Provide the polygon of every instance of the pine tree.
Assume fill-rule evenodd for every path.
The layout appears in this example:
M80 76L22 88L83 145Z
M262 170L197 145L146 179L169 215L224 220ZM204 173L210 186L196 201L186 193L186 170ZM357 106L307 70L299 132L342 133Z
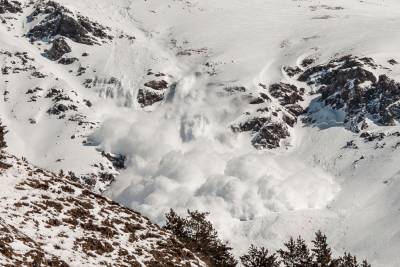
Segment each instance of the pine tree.
M304 267L308 266L312 266L312 260L313 258L307 245L306 244L305 240L304 240L299 236L296 242L296 251L298 259L301 265L299 266L304 266Z
M248 253L240 257L241 262L244 267L279 267L279 261L278 261L275 253L270 255L269 256L269 251L263 247L259 248L256 247L252 245L251 246L248 251Z
M339 267L359 267L359 265L355 256L353 256L349 253L344 253L344 256L340 258L339 259Z
M208 213L204 213L196 211L188 211L188 215L185 219L179 216L171 209L169 213L166 214L166 221L165 229L169 230L189 249L197 254L203 260L210 263L211 266L235 267L238 263L230 252L232 249L227 243L223 243L218 237L218 233L214 228L211 222L207 220Z
M368 260L363 260L362 265L361 263L361 267L371 267L371 265L366 261Z
M327 238L321 231L317 231L315 235L315 239L312 241L313 245L314 246L312 250L313 262L313 266L320 267L327 267L331 266L332 260L332 253L327 243Z
M291 237L289 241L283 245L287 248L284 250L277 250L282 260L282 263L287 267L308 267L312 266L312 257L308 248L304 240L299 236L296 241Z
M186 235L185 230L186 220L177 215L177 213L172 209L170 209L169 213L166 214L166 224L164 227L174 233L174 235L178 237L178 239L182 239L187 238L187 233Z
M284 266L289 267L293 267L295 266L296 256L296 244L293 238L294 237L290 237L289 241L285 243L284 244L284 245L286 249L285 250L281 249L277 251L281 258L284 265Z

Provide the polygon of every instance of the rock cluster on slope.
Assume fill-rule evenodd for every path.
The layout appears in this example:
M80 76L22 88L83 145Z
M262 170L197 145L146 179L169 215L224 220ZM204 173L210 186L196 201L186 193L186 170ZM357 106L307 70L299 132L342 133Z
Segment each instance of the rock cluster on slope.
M353 56L345 56L338 59L332 60L326 64L316 66L308 69L299 76L299 81L306 82L315 87L322 96L317 100L334 110L341 111L345 113L344 123L347 128L355 132L359 132L367 127L367 120L371 121L377 125L390 126L400 119L400 83L397 82L385 75L376 76L372 71L378 67L371 58L360 58Z
M107 29L101 25L88 19L80 15L76 15L66 8L55 2L51 1L39 1L35 6L34 10L28 18L29 22L35 21L36 25L27 33L27 37L31 39L32 41L41 40L47 41L52 39L57 36L64 36L78 43L90 45L99 43L99 39L113 39L106 32Z
M291 84L283 83L275 83L268 87L262 83L258 86L263 90L259 93L259 97L253 97L249 103L253 106L257 107L255 111L246 114L240 119L238 123L233 124L231 128L235 132L250 132L252 136L251 142L256 149L272 149L280 147L283 139L290 137L290 128L294 127L298 118L303 112L303 108L299 103L303 101L304 89Z

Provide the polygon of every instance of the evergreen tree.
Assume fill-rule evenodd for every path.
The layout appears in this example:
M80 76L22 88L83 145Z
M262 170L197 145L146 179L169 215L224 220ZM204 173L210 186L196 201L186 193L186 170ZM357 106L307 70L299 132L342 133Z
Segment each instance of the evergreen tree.
M308 248L304 240L299 236L296 241L291 237L289 241L284 244L285 248L284 250L282 249L278 250L278 253L280 256L285 267L308 267L312 266L312 257Z
M339 259L339 267L359 267L359 265L355 256L353 256L349 253L344 253L344 256L340 258Z
M304 240L299 236L296 242L296 251L298 259L301 265L299 266L304 266L304 267L308 266L312 266L312 260L313 258L307 245L306 244L305 240Z
M207 220L208 213L204 213L196 211L188 211L188 215L185 219L179 216L171 209L169 213L166 214L166 221L165 229L169 230L190 250L196 253L197 255L211 266L232 267L237 266L237 261L230 252L233 249L227 245L229 244L223 242L218 238L218 234L211 222Z
M179 216L177 214L173 209L170 209L169 213L166 214L166 225L163 227L173 232L175 236L179 239L187 239L186 227L185 226L187 223L186 219Z
M327 238L321 231L317 231L315 235L315 239L312 241L313 245L312 253L313 259L313 266L320 267L327 267L331 266L332 262L332 253L327 243Z
M285 250L281 249L277 251L281 258L284 265L284 266L289 267L294 267L296 262L296 244L293 238L294 237L290 237L289 241L285 243L284 242Z
M361 263L361 267L371 267L371 265L366 261L368 260L363 260L362 265Z
M251 246L248 251L248 253L240 257L241 262L244 267L279 267L279 261L278 261L275 253L271 255L270 256L268 250L263 247L259 248L256 247L252 245Z

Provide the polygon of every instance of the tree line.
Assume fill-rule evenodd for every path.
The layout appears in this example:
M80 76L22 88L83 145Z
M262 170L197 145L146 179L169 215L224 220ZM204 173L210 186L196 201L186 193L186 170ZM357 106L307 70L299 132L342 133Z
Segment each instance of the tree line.
M295 239L292 236L288 241L284 243L282 248L272 253L264 247L258 247L251 245L246 254L242 255L238 260L231 254L232 249L227 242L223 242L218 236L217 231L207 217L209 213L189 210L186 217L179 216L172 208L166 215L166 223L164 228L172 232L187 248L193 252L209 266L216 267L235 267L240 263L245 267L349 267L372 267L366 260L359 262L357 257L347 252L343 255L337 258L332 255L332 249L328 246L327 237L320 231L316 232L310 249L305 240L300 236Z

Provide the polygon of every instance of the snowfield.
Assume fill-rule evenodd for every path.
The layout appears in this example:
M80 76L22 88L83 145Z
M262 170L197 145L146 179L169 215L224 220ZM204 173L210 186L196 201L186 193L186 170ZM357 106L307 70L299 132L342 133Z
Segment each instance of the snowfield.
M320 102L319 84L309 80L299 81L298 75L310 68L347 55L372 58L374 62L361 64L377 78L384 74L396 81L400 81L400 49L400 2L395 0L218 0L113 0L56 0L78 19L80 14L101 25L107 37L93 31L88 35L95 44L89 45L64 35L72 51L65 53L64 58L77 58L67 66L50 60L46 54L52 45L46 38L30 42L26 35L46 18L45 11L30 21L26 19L36 7L23 0L23 13L0 14L7 21L0 26L0 66L10 68L0 76L0 117L10 132L7 136L8 152L52 171L72 171L93 189L132 209L139 211L157 223L163 223L165 212L172 208L183 214L188 208L211 212L210 217L223 238L230 242L236 255L240 255L252 244L265 246L270 249L280 247L289 236L302 234L308 241L319 228L326 233L337 255L349 250L361 258L367 258L373 266L400 266L400 125L397 119L391 125L377 123L376 118L368 115L363 121L369 126L358 131L348 127L344 110ZM268 114L268 123L284 124L277 141L280 147L254 147L265 141L255 142L258 129L242 130L245 121L258 118L262 114ZM307 111L296 115L268 87L278 83L292 84L297 88L304 88L295 104ZM356 79L349 79L346 84L353 93ZM123 168L114 163L121 155L124 161ZM298 72L292 75L286 69L297 66ZM26 64L18 52L27 52ZM15 65L27 66L25 70L15 69ZM369 87L371 82L367 81L362 86ZM289 117L297 122L291 125Z

